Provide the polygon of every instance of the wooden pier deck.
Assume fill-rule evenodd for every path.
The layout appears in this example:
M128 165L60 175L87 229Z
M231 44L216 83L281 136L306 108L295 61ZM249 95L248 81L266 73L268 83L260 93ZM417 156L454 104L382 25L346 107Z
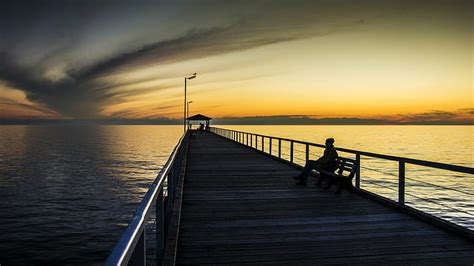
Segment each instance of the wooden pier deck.
M458 265L474 265L474 243L466 238L462 238L357 194L343 191L342 195L334 195L333 191L315 188L311 177L308 187L296 187L291 177L299 172L295 168L238 144L213 134L205 132L197 135L190 143L185 179L176 264L246 264L251 265L274 264L308 265L331 264L370 264L397 265L401 264Z

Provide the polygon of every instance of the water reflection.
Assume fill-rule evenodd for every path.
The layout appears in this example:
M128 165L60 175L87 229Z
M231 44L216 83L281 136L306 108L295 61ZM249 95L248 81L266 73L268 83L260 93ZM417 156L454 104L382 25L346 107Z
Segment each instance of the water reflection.
M0 173L1 216L0 221L0 249L2 256L2 263L85 263L102 262L119 237L134 211L136 206L181 134L181 128L169 126L149 126L145 127L123 126L10 126L1 128L0 139L2 143Z

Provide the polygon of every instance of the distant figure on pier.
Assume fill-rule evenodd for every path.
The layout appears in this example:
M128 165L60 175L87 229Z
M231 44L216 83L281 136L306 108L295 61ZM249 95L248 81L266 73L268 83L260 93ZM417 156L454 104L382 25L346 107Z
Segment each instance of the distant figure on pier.
M292 178L298 180L297 185L305 186L308 176L313 169L317 171L322 170L330 172L334 172L338 166L337 160L338 154L334 146L334 142L336 141L332 138L327 138L325 144L325 148L323 156L316 160L308 160L301 174ZM316 184L320 187L323 175L320 171L319 179Z
M201 135L203 132L204 128L204 124L202 123L200 123L199 130Z

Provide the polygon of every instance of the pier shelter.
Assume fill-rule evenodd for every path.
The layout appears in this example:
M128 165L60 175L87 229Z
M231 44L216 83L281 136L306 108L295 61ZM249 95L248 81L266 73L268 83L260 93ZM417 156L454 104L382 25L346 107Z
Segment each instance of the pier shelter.
M201 114L197 114L187 118L186 120L188 121L188 125L190 125L190 122L193 121L200 121L205 122L205 127L207 130L210 126L210 122L212 119L212 118Z

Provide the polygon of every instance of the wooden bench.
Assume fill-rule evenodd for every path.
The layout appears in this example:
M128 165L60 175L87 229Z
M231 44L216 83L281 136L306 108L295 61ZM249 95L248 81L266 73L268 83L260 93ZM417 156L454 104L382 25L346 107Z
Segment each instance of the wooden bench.
M352 159L341 157L337 158L338 163L338 167L336 168L337 172L333 172L325 171L324 170L320 171L320 178L323 178L323 176L328 179L328 184L325 188L329 188L333 183L337 183L337 189L336 194L340 194L343 187L349 190L353 189L352 180L356 174L357 168L357 161Z

